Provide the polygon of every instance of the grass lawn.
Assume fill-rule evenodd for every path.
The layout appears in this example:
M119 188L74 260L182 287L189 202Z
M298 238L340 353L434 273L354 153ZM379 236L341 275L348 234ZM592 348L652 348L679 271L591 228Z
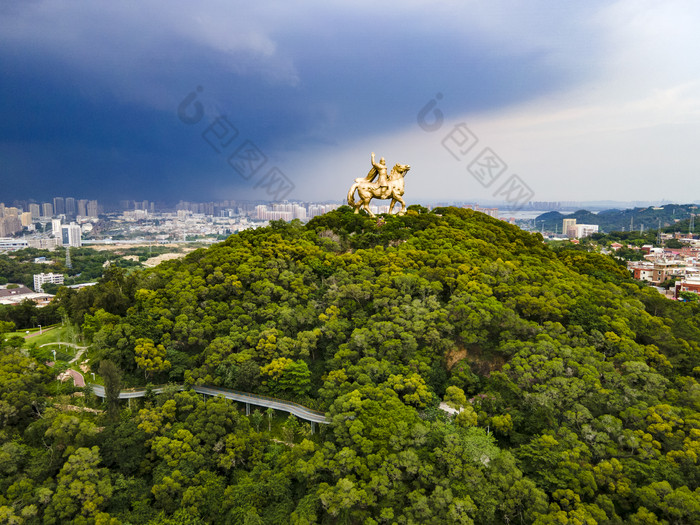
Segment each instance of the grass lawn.
M6 337L17 336L31 339L40 332L40 328L36 327L22 330L16 330L12 332L8 332L3 335ZM46 332L62 325L58 324L46 327L41 327L41 332Z
M69 342L82 346L75 328L69 325L62 326L58 324L55 328L48 330L42 330L44 333L40 335L35 335L26 339L26 344L33 344L38 347L46 343L63 342Z
M30 349L33 356L40 360L51 361L55 359L59 361L70 361L76 354L78 349L61 343L71 343L79 346L83 346L76 328L70 325L64 325L58 324L51 327L40 329L20 330L2 335L6 338L17 336L24 338L24 347Z

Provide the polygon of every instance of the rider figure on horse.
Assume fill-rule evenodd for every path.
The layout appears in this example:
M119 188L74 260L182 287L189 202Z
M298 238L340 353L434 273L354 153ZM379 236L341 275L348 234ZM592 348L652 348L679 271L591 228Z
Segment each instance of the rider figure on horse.
M354 208L354 213L359 213L360 208L366 211L368 215L375 217L368 205L373 198L382 200L391 199L389 207L389 214L397 202L401 204L401 210L397 213L402 216L406 211L406 204L402 197L404 193L404 179L411 166L407 164L396 164L389 175L385 159L381 158L379 163L375 163L375 154L371 153L372 167L366 177L356 178L348 193L347 198L348 205ZM355 191L360 201L354 200Z
M388 195L389 184L388 180L386 163L384 158L382 157L378 163L375 162L375 153L371 152L371 158L372 168L365 179L369 182L373 182L378 175L377 183L381 190L382 195L386 194Z

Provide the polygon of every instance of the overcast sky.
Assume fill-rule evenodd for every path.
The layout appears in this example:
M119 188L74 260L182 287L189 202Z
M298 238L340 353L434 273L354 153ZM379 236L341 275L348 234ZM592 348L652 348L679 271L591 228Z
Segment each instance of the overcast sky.
M700 199L700 2L691 0L557 1L506 1L294 2L143 0L135 1L3 0L0 9L0 200L70 196L102 199L198 200L286 198L304 200L343 199L353 179L367 174L372 150L392 164L410 163L405 195L410 202L441 200L487 201L514 180L530 200L670 200L682 203Z

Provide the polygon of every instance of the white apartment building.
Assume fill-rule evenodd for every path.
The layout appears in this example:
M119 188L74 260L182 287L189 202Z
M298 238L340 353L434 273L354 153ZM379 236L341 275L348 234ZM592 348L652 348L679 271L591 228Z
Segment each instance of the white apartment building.
M41 273L33 275L34 284L34 288L35 292L39 293L43 293L43 285L47 283L62 284L64 283L64 274L48 273Z
M575 224L576 232L576 238L580 238L589 236L594 233L598 233L599 229L599 225L585 224Z
M55 237L60 238L61 234L61 230L62 222L60 218L56 218L58 219L52 219L51 221L52 233Z
M577 224L577 220L574 218L563 219L562 230L563 234L571 238L576 238L576 239L589 236L599 231L599 226L591 224Z

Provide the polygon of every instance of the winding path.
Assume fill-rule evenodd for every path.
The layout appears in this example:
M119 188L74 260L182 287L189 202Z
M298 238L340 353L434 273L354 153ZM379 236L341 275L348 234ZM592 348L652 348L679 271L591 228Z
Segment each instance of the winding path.
M55 342L51 342L43 344L38 347L43 347L51 345L62 345L72 347L78 349L85 349L89 348L85 346L80 346L76 344L67 342L57 341Z
M249 414L249 405L267 407L293 414L300 418L313 423L330 423L323 412L313 410L293 402L255 394L236 391L214 387L202 386L191 386L192 390L200 394L211 396L219 396L246 404L247 414ZM145 397L146 389L134 389L132 390L122 390L119 395L119 399L127 399L141 397ZM90 384L96 396L104 398L106 396L104 386L95 384ZM169 386L152 388L154 393L160 393L167 389L171 389L184 390L184 385L177 385L175 386Z
M69 377L72 378L76 387L85 387L86 385L83 375L79 372L75 370L71 369L67 369L64 373L60 374L57 378L61 381L63 381Z
M86 385L83 374L78 371L71 369L67 369L64 373L60 374L57 379L63 381L69 377L72 378L76 387L85 387ZM73 363L79 360L88 347L75 345L77 344L58 341L60 342L52 342L40 345L40 348L51 345L64 345L78 349L75 356L68 363Z

